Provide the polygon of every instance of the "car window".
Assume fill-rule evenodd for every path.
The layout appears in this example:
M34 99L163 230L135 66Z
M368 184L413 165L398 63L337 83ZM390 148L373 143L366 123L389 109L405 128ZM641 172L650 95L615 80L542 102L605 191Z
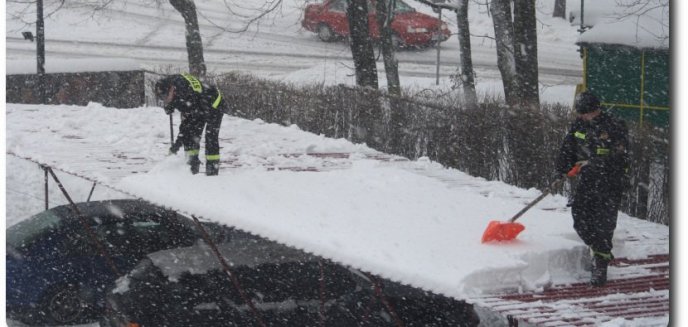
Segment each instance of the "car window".
M93 230L98 238L103 244L110 255L124 255L127 251L126 249L130 241L126 240L131 236L128 225L121 221L111 220L105 220L107 223L97 224L92 226ZM99 221L100 216L93 220Z
M19 251L33 243L40 236L52 230L57 230L61 224L61 217L57 215L54 211L45 211L26 220L18 223L10 227L6 230L6 240L8 245Z
M347 7L346 0L333 0L335 1L331 1L329 5L329 10L332 11L345 12Z
M70 226L65 225L59 232L57 248L61 256L90 256L96 253L89 237L83 229L83 225L78 223Z
M416 10L415 9L404 2L400 0L396 0L395 3L395 13L400 13L413 12Z
M24 255L34 260L49 260L90 253L90 246L85 239L85 235L79 226L72 226L68 224L64 224L57 228L53 228L45 229L29 242L23 243L21 247L17 248ZM79 231L74 229L79 227Z
M140 258L146 254L164 249L190 245L198 238L195 233L186 226L180 224L178 220L160 213L126 214L122 219L99 219L105 223L94 226L95 233L108 249L112 255Z

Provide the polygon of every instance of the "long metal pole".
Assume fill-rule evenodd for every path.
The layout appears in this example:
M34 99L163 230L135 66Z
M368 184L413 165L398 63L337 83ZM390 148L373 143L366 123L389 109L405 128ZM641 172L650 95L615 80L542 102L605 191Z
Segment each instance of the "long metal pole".
M49 210L49 191L48 186L49 188L48 171L48 167L46 166L42 166L41 164L41 167L44 171L44 194L45 210Z
M93 182L93 184L89 194L87 198L86 202L90 202L90 200L96 186L97 182Z
M173 114L171 114L169 115L170 129L170 142L171 140L170 146L171 148L174 144L174 137L173 120Z
M580 26L579 33L583 33L585 31L584 18L584 0L581 0L580 15Z
M580 26L578 31L581 34L585 32L584 17L584 0L581 0L580 7ZM584 50L583 45L580 45L579 50L581 56L584 60L585 62L584 54Z

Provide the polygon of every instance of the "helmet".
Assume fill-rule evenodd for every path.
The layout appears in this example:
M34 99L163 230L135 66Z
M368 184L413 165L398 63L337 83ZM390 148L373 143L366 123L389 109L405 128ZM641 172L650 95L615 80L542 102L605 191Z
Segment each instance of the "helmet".
M163 78L159 80L158 80L155 85L155 94L158 99L164 99L167 94L171 85L171 80L168 78Z
M576 96L575 107L576 112L580 114L589 113L600 109L600 101L598 97L589 91L584 91Z

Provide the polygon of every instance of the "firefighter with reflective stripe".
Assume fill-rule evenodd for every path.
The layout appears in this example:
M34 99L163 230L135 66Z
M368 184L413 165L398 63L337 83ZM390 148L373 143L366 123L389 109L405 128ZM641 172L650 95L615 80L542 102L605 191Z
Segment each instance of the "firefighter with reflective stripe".
M628 131L624 122L601 110L599 99L591 92L585 91L577 96L575 106L578 117L572 124L562 143L556 164L559 177L570 171L576 164L580 165L579 179L576 184L571 203L574 228L586 245L590 247L592 254L591 284L595 286L604 286L607 278L607 267L612 258L612 240L617 221L617 216L623 192L627 184L628 156Z
M198 174L200 165L199 154L201 136L205 127L206 175L218 175L220 158L219 151L219 134L225 102L220 91L214 86L206 86L197 78L190 74L177 74L162 78L156 84L155 88L156 96L164 101L165 105L164 109L167 114L172 114L176 108L181 114L181 122L177 138L169 151L176 154L180 147L183 145L192 174Z

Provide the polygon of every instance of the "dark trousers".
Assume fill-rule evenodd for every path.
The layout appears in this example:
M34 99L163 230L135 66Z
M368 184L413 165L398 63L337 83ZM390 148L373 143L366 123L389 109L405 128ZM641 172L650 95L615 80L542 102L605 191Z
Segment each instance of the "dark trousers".
M219 110L215 109L206 114L200 114L194 113L192 114L182 113L182 121L179 130L179 137L187 154L197 155L200 148L200 139L205 128L205 149L206 157L219 156L219 134L221 122L224 114Z
M586 192L579 189L574 199L572 207L573 227L581 239L595 252L603 254L611 254L612 247L612 240L617 221L618 211L621 197L620 194L601 194L602 192Z

